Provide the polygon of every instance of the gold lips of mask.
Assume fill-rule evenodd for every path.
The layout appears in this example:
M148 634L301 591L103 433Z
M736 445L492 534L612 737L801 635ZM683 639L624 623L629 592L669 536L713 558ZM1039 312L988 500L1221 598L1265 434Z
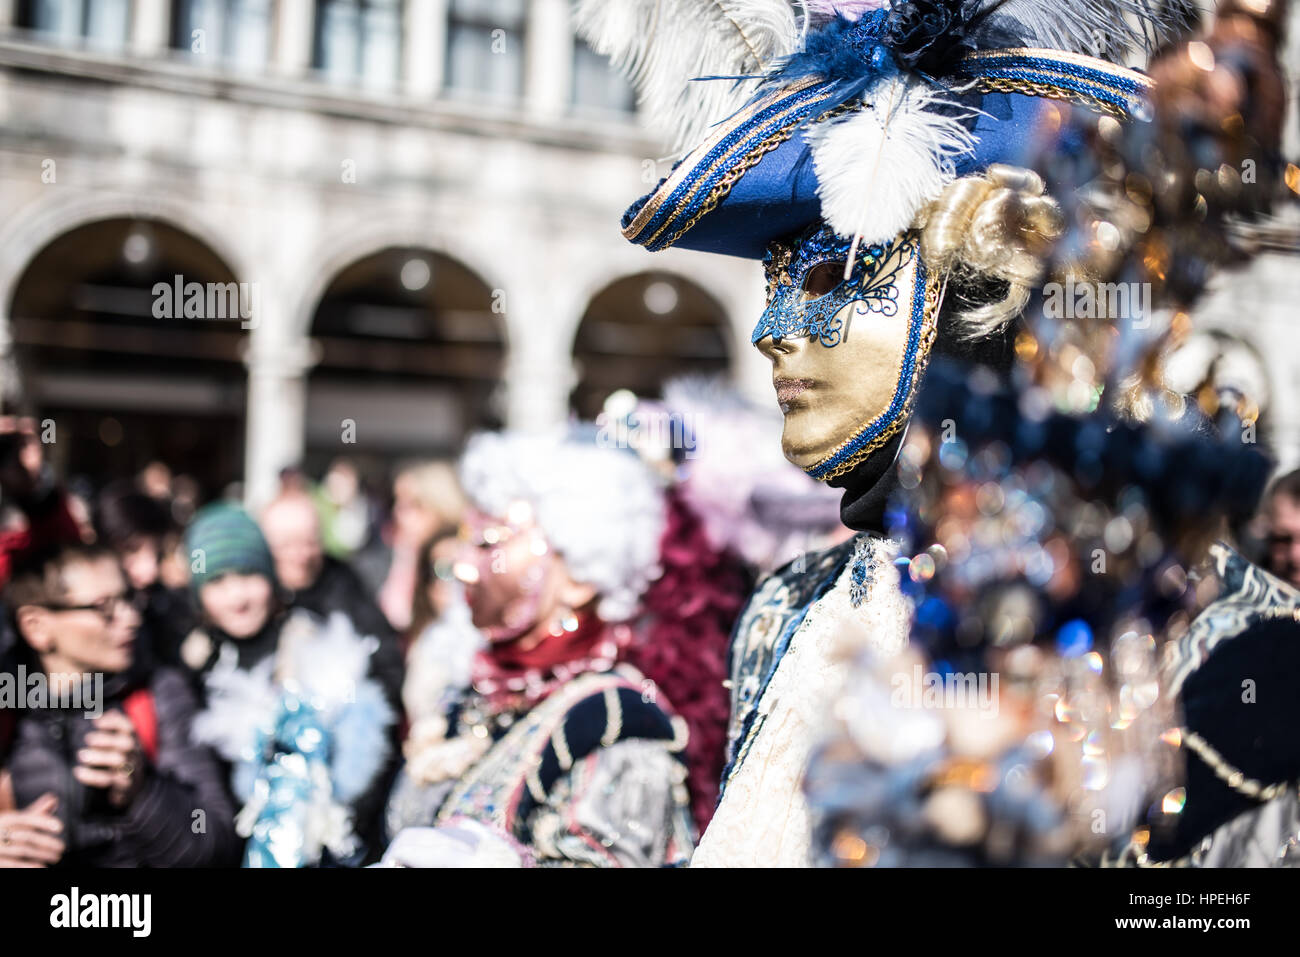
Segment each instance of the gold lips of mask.
M925 369L936 332L939 288L920 260L918 236L906 232L885 243L860 243L854 251L851 241L835 235L828 226L816 223L792 242L775 242L769 247L764 263L768 284L768 305L750 339L772 363L774 386L784 415L783 450L788 459L819 480L829 480L846 473L890 440L906 423L914 391ZM848 280L843 277L851 253L854 264Z

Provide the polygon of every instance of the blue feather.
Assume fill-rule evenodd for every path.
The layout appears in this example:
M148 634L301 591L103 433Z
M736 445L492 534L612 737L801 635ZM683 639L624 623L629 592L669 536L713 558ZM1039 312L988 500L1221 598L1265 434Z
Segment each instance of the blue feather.
M888 10L876 10L854 22L840 15L808 33L803 50L789 56L774 68L768 79L784 85L795 79L813 75L836 81L854 82L880 69L879 55L872 55L875 48L885 49L889 16Z
M336 799L348 805L363 793L383 766L390 752L388 730L395 717L378 684L367 678L357 687L355 699L340 710L333 726L333 751L330 770Z
M769 73L760 91L760 95L803 78L817 76L835 84L825 105L829 109L864 97L873 86L883 79L895 76L901 71L887 43L889 12L882 9L868 13L855 22L839 16L809 33L802 50L786 58Z

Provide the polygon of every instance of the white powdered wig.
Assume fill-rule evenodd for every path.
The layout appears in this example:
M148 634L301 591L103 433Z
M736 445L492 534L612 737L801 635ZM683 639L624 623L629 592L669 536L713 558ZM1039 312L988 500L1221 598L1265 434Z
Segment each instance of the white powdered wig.
M934 89L919 81L897 78L881 82L872 92L872 103L835 120L817 124L806 133L816 172L823 217L839 235L881 243L910 227L918 211L954 179L956 160L974 149L975 139L958 118L932 111L945 102Z
M469 498L482 512L503 518L512 502L528 501L549 544L563 556L572 579L595 587L599 595L597 614L608 623L626 620L636 615L639 599L649 584L663 572L657 561L666 517L664 497L657 477L635 454L549 434L482 433L470 439L460 465L462 483Z
M690 148L700 140L709 126L726 118L745 103L755 91L757 80L700 79L696 78L754 76L775 67L777 60L795 51L801 36L790 0L579 0L575 13L578 32L598 53L605 55L631 79L652 125L669 133L674 151Z

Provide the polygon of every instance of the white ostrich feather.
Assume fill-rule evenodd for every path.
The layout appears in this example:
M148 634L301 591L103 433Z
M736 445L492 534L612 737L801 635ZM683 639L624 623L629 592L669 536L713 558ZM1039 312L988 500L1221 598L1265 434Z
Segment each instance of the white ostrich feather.
M294 691L311 701L314 706L331 715L341 706L355 701L358 689L366 679L370 658L377 645L377 640L359 635L345 615L335 611L323 623L296 612L284 625L280 637L278 670L282 681Z
M873 102L838 119L818 124L806 133L816 173L823 217L838 234L871 242L886 241L910 226L917 212L954 178L956 160L974 148L974 138L956 117L932 111L945 103L937 92L919 81L897 78L880 82L871 93Z
M1196 4L1190 0L1078 0L1066 4L1060 0L984 0L980 9L991 10L990 27L999 22L1013 22L1019 26L1018 33L1026 45L1069 51L1119 62L1128 54L1151 51L1186 27Z
M335 611L322 623L297 612L283 627L278 655L280 675L285 687L309 701L322 712L333 737L331 764L334 797L347 804L364 791L389 755L389 745L386 730L396 719L378 682L367 676L371 657L378 645L378 639L358 634L345 614Z
M238 669L235 648L228 644L222 647L217 661L204 680L208 703L206 709L195 716L191 730L195 741L211 747L226 760L235 763L250 761L254 758L253 750L260 732L271 727L281 695L272 680L273 660L269 658L251 669Z
M710 125L726 118L750 98L757 82L696 78L754 76L772 68L778 59L793 52L801 37L790 0L579 0L574 14L578 32L599 54L606 55L629 77L652 124L666 130L676 151L694 146Z
M283 626L278 653L250 669L238 669L234 646L224 646L211 672L204 679L208 705L193 721L194 740L211 747L234 765L232 785L240 800L252 800L262 757L255 750L263 735L271 733L286 690L305 699L321 711L334 739L330 771L333 778L333 797L347 803L363 791L387 758L389 747L386 730L397 719L377 682L366 675L376 639L358 635L345 615L335 612L323 623L296 611Z
M729 116L754 94L758 80L697 79L711 77L750 77L779 68L781 59L800 49L810 25L825 18L837 4L818 4L809 15L797 18L794 9L804 5L787 0L578 0L574 15L578 33L633 81L651 124L666 131L675 151L695 146L709 126ZM1086 54L1120 62L1137 52L1149 52L1187 27L1196 4L1189 0L984 0L980 7L990 15L982 24L983 46L1026 45ZM873 3L845 3L852 17Z

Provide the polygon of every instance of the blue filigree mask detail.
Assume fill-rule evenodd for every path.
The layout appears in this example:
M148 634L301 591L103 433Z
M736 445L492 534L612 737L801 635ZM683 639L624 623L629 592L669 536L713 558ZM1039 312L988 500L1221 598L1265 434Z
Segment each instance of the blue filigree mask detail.
M828 348L839 345L845 334L843 311L849 304L858 303L858 310L890 316L898 315L899 273L917 256L916 239L906 234L884 243L859 244L849 279L842 278L852 247L851 241L837 236L828 225L816 224L790 244L779 242L770 245L763 261L767 280L767 306L751 336L752 345L769 336L775 341L807 337Z

